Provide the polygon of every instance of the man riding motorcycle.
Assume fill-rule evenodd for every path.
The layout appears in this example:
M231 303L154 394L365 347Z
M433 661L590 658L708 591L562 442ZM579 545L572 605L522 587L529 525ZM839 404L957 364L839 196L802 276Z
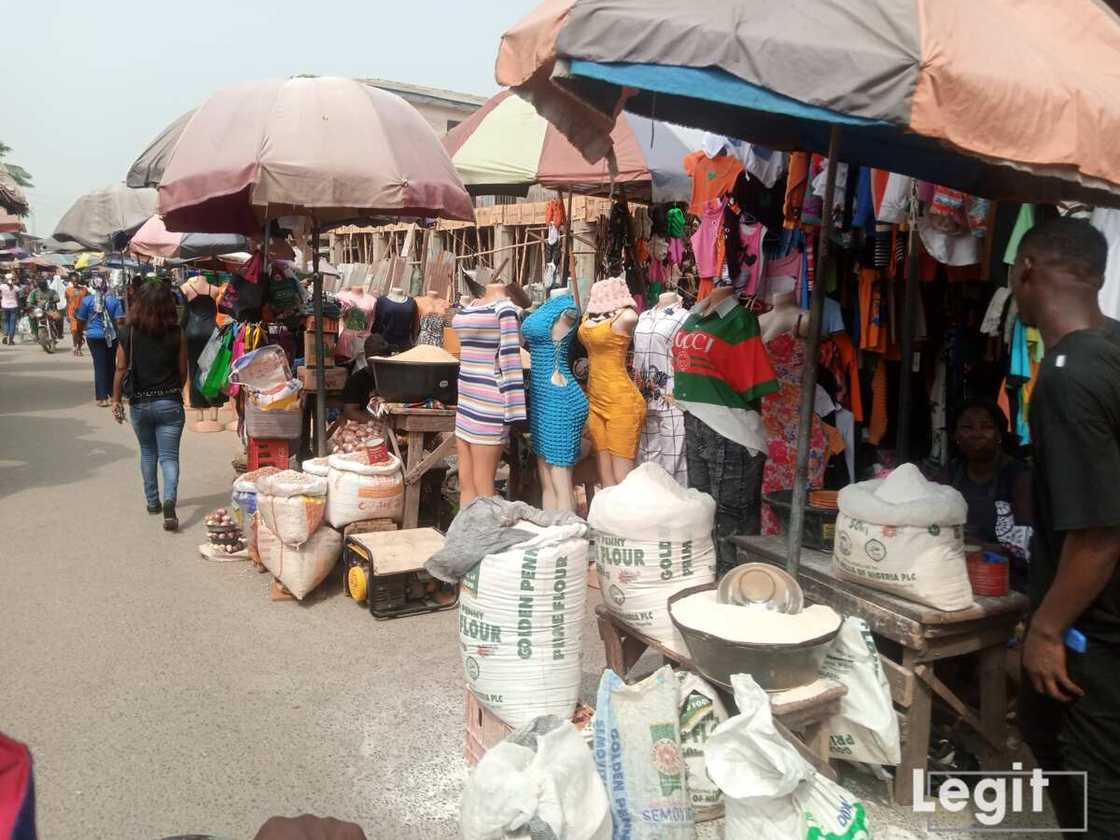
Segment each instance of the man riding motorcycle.
M36 285L27 298L27 306L29 310L42 309L48 320L53 336L57 339L62 338L62 315L58 307L59 299L57 295L50 287L46 278L41 277L36 281ZM38 325L35 318L30 318L33 336L38 340Z

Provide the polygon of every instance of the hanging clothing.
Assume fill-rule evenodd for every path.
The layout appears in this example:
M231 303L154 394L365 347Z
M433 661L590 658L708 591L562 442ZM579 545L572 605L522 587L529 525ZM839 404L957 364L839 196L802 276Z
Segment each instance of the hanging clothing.
M689 212L697 216L702 216L706 204L713 199L720 199L731 191L739 174L743 172L743 165L736 156L729 154L722 154L710 159L702 149L685 156L682 167L692 180L692 191Z
M632 337L614 331L613 327L618 315L613 318L594 323L585 318L578 330L580 340L587 352L589 365L587 390L589 401L587 427L596 451L630 459L636 459L641 429L646 411L645 400L629 375L626 359Z
M767 231L765 226L757 222L752 223L740 222L738 228L740 250L733 280L733 287L740 298L746 297L763 296L766 292L762 279L765 265L762 243Z
M906 221L908 217L913 178L882 170L872 170L871 181L874 210L877 221L890 224L900 224Z
M762 494L766 494L781 490L792 490L796 468L797 439L800 426L800 400L801 382L806 360L806 344L787 332L774 338L766 344L766 352L774 369L779 388L761 400L761 414L767 438L767 458L763 472ZM827 441L821 422L814 412L810 428L809 485L811 489L821 488L828 460ZM762 534L779 534L783 532L779 519L767 504L762 507Z
M808 182L808 176L810 157L807 152L792 152L789 157L786 190L783 207L784 227L788 229L792 229L801 223L802 208L804 203Z
M197 380L199 358L215 328L217 316L217 305L215 299L216 288L205 282L205 290L197 288L195 282L189 282L180 287L186 297L184 334L187 342L190 388L190 408L199 409L223 405L226 401L226 395L220 392L213 401L209 400L199 391Z
M1108 243L1108 251L1104 282L1098 296L1100 308L1105 315L1114 319L1120 319L1120 209L1108 208L1096 208L1091 214L1090 221L1105 237Z
M872 397L871 415L868 430L868 441L873 445L877 446L885 436L889 423L888 406L888 379L885 359L880 356L874 372L871 385Z
M588 400L568 365L569 350L577 328L578 310L573 296L566 294L549 299L522 323L522 335L532 359L529 383L528 417L533 452L552 466L573 467L579 459L582 435L589 411ZM571 326L558 341L553 336L553 329L559 319L567 314L571 319Z
M1020 208L1005 251L1003 260L1005 264L1010 265L1014 263L1017 257L1020 242L1025 233L1035 225L1035 207L1030 204L1023 204Z
M857 422L863 422L864 418L857 352L850 335L842 331L838 331L821 340L819 352L819 362L832 376L836 391L831 394L834 401L842 408L850 411Z
M417 344L443 347L445 319L444 315L434 312L421 316Z
M686 221L683 212L677 207L671 207L666 214L666 226L667 234L670 239L680 239L684 236Z
M722 269L724 260L723 229L723 218L726 202L720 198L705 203L700 214L700 224L691 237L691 243L696 262L698 276L702 279L710 279L719 275Z
M377 297L363 292L357 293L347 290L337 294L336 298L341 306L341 316L339 320L339 332L335 355L342 361L353 360L363 355L365 339L370 335L374 325Z
M762 452L767 445L759 411L759 400L779 387L763 345L757 316L738 304L733 295L728 295L712 306L710 299L696 304L674 338L674 395L681 407L721 435L755 452Z
M471 444L503 445L508 437L508 424L526 419L526 409L517 312L513 303L503 297L489 302L477 302L462 308L454 318L452 325L458 336L460 347L460 364L456 421L456 437Z
M643 313L639 318L634 337L634 365L637 384L646 402L647 412L640 439L638 461L642 463L651 461L659 464L683 486L687 486L687 467L684 449L684 424L683 413L673 398L673 339L690 313L681 304L673 304L659 309L655 307Z
M375 311L373 331L381 335L389 345L392 353L399 353L409 349L413 346L412 334L417 314L417 304L414 298L409 297L402 301L396 301L386 295L378 299Z
M884 290L884 283L877 270L873 269L861 269L859 275L860 349L884 354L888 351L889 337L889 309Z

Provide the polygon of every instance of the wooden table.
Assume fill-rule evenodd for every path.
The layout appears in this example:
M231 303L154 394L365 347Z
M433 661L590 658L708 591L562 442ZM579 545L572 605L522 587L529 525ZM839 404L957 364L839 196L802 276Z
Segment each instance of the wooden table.
M803 548L798 578L808 602L828 605L843 615L864 618L877 638L889 639L902 647L901 663L880 655L896 706L901 707L902 761L896 772L894 794L898 804L912 805L912 771L927 766L933 694L937 695L977 732L983 741L981 760L984 769L998 769L1007 764L1005 648L1028 609L1027 597L1015 592L1003 597L975 597L973 607L949 612L922 605L839 577L833 573L831 554ZM979 653L980 710L974 711L934 674L934 662ZM731 537L741 562L766 562L784 567L786 559L786 537Z
M456 412L454 408L445 409L415 408L396 403L388 403L388 413L382 415L390 445L395 455L400 459L399 435L404 435L407 445L404 467L404 505L402 529L412 529L418 526L422 476L455 451L456 445L454 432ZM428 444L432 447L430 452L425 449Z
M771 709L776 729L817 769L835 781L836 774L829 764L829 747L827 721L839 712L842 698L847 692L846 687L836 681L821 679L808 691L770 693ZM607 666L624 679L646 650L654 650L666 660L695 673L700 673L689 656L671 649L624 622L603 604L596 608L599 633L604 644ZM734 709L733 698L725 688L714 684L731 713Z

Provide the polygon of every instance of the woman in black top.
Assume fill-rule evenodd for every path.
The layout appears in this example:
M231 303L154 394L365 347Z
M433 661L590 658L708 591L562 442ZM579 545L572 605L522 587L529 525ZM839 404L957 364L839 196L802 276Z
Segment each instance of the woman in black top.
M153 514L163 513L165 530L174 531L179 527L175 509L179 474L179 448L185 420L182 390L187 377L188 361L186 339L179 326L175 300L169 288L162 283L147 283L138 290L128 313L127 324L121 331L117 351L113 395L113 413L118 423L123 422L122 387L125 374L130 373L131 392L129 396L130 421L140 445L140 465L148 513ZM163 477L163 501L161 505L157 476L157 462Z

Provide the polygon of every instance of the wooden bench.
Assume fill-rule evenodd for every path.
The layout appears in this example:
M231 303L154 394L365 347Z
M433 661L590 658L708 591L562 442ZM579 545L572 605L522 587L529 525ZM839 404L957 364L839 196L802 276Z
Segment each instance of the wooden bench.
M814 767L835 781L836 774L829 764L828 719L840 711L841 700L848 690L836 681L822 679L805 689L770 694L771 709L775 726ZM653 650L665 660L687 670L700 673L688 655L676 652L624 622L604 605L599 605L596 609L599 632L604 645L608 667L624 679L646 650ZM730 712L734 709L733 697L724 687L712 684L720 693Z
M983 739L981 761L983 769L1001 769L1009 762L1005 719L1007 703L1004 662L1007 644L1029 607L1026 597L1016 592L1002 597L976 597L973 606L963 610L948 612L909 601L834 575L830 554L803 548L798 578L808 602L828 605L844 616L858 616L866 621L878 640L887 639L901 646L901 661L880 655L895 704L899 707L903 732L902 761L896 772L894 791L896 803L912 805L913 771L927 768L933 695L937 695ZM934 674L934 662L978 653L980 711L973 710ZM742 562L765 562L785 567L786 537L731 537Z

